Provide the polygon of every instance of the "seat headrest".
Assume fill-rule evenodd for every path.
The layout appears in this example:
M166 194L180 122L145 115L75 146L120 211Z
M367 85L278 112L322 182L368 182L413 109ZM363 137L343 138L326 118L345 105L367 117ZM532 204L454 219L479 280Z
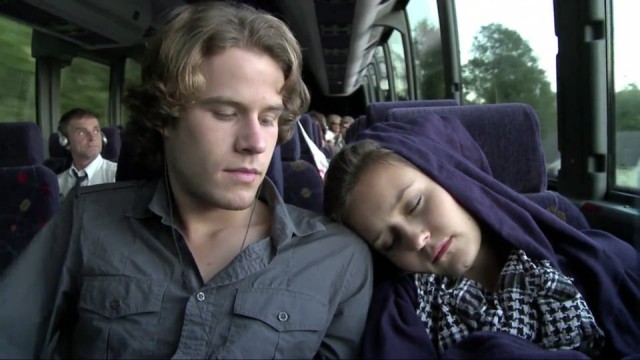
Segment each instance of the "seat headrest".
M402 108L430 107L456 106L460 104L456 100L450 99L442 99L440 100L424 100L402 101L393 101L372 103L367 106L366 113L366 127L369 127L378 122L385 121L388 112L393 109Z
M428 114L434 113L438 115L458 118L483 151L488 161L494 177L498 180L515 190L522 193L533 193L545 190L547 185L546 166L541 141L539 120L534 110L528 104L513 103L509 104L496 104L414 108L394 109L389 111L386 121L401 121L424 118Z
M101 153L102 157L106 159L114 162L118 162L118 158L121 148L121 141L120 130L116 127L104 127L101 129L107 140L106 146L103 144L102 152Z
M301 153L300 135L299 134L298 127L295 123L292 129L292 135L290 139L280 145L281 151L281 157L282 161L296 161L300 159Z
M44 160L44 148L43 137L40 129L36 123L30 122L12 122L8 123L0 123L0 167L28 166L33 165L42 164Z

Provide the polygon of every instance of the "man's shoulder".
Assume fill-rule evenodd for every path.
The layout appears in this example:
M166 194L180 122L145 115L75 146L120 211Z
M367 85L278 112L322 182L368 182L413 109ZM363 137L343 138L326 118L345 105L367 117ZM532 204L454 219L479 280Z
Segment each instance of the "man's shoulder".
M79 189L78 194L82 196L91 196L96 197L113 195L119 193L135 193L142 190L143 191L148 188L153 190L155 187L156 181L134 180L132 181L127 181L117 182L98 184L90 186L82 187Z
M118 164L115 162L105 159L104 159L102 163L102 168L107 171L113 172L115 176L115 171L117 170Z
M364 241L347 227L330 219L326 216L309 210L303 209L293 205L287 204L287 208L295 227L312 228L316 230L302 234L292 239L298 245L309 241L314 242L322 242L327 249L336 247L344 249L349 248L353 251L358 252L367 252L369 251Z
M108 207L114 205L120 205L129 204L140 201L141 197L146 198L152 195L155 189L156 181L147 181L139 180L137 181L115 182L99 184L80 188L77 194L78 200L83 203L85 207Z

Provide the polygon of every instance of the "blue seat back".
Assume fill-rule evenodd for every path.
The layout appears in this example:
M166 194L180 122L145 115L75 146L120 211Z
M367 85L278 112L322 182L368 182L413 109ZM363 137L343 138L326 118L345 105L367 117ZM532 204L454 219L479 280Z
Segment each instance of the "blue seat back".
M280 145L281 151L281 157L282 161L296 161L300 159L301 155L301 147L299 131L297 126L293 126L292 131L292 135L290 139Z
M357 117L354 122L347 130L345 134L345 143L347 144L352 142L359 133L365 129L366 129L367 125L367 119L365 115L360 115L362 116Z
M2 200L0 204L0 272L4 270L24 249L36 234L51 218L59 210L59 189L56 175L49 169L43 165L32 165L16 167L0 167L0 189Z
M590 226L586 218L582 213L577 206L572 203L569 199L556 192L549 190L537 193L525 194L525 196L538 205L555 215L568 224L579 230L589 229Z
M539 121L537 115L531 106L524 104L515 103L511 104L497 104L414 108L394 109L388 112L387 121L400 121L423 118L428 114L434 113L443 116L450 116L458 118L466 129L478 144L485 154L495 178L515 190L522 193L535 193L546 190L547 184L546 167L541 142Z
M366 113L366 128L378 122L385 121L388 113L391 109L404 108L427 107L432 107L455 106L459 105L458 101L451 99L444 99L440 100L425 100L403 101L393 101L372 103L367 106Z
M273 153L272 158L266 173L266 177L272 181L280 195L283 196L284 194L284 183L282 163L281 154L281 150L280 145L276 145Z
M40 128L34 122L9 122L5 123L0 123L0 167L9 167L42 164L44 160L44 143L42 134Z
M107 140L107 143L103 145L101 154L103 158L117 163L121 147L121 141L120 130L116 127L104 127L101 129Z
M287 162L282 162L284 179L284 194L283 198L286 203L290 204L319 213L323 212L323 181L315 166L303 160Z

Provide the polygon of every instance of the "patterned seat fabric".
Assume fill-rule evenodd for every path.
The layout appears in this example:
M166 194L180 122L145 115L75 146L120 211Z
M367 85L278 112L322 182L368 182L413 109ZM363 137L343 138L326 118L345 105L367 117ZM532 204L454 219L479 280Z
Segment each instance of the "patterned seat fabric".
M35 123L29 122L12 122L8 123L0 123L0 167L26 166L29 165L42 164L44 160L44 146L42 134L39 127Z
M290 204L319 213L323 212L323 182L316 168L311 164L303 160L297 160L299 161L285 162L282 163L284 180L284 202Z
M525 194L525 196L535 203L553 214L568 224L579 230L589 229L590 226L586 218L582 213L577 206L573 204L570 200L558 193L553 191L545 191L537 193Z
M33 165L31 166L0 168L0 188L3 194L0 204L0 272L4 270L24 249L35 235L59 209L59 189L56 175L49 169L42 165Z

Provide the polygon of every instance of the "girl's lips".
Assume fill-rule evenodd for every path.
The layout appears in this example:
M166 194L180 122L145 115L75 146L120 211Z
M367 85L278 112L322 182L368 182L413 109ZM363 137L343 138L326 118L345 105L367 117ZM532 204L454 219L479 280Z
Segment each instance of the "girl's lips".
M436 264L442 257L447 251L450 246L452 242L452 238L450 237L444 241L440 243L436 249L435 255L432 261L432 264Z

